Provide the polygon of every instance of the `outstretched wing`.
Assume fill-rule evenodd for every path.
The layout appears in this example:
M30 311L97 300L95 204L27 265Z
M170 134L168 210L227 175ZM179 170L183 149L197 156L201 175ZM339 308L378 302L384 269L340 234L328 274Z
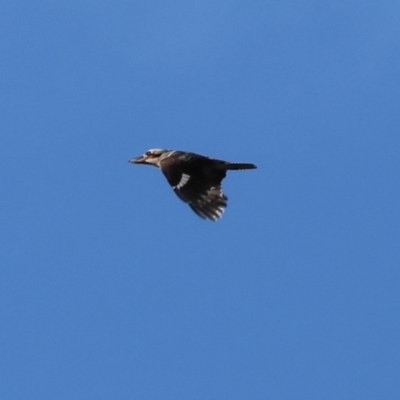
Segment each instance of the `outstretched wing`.
M205 219L208 218L214 221L218 220L222 215L227 205L227 198L223 193L221 183L215 186L211 186L206 183L195 179L185 174L182 174L182 179L173 189L179 198L188 204L196 214Z
M162 170L168 181L171 185L174 191L180 199L189 204L193 211L203 219L210 219L214 221L218 220L222 215L227 205L227 198L222 191L221 181L226 173L221 173L217 179L209 179L196 173L196 171L187 171L183 172L178 166L169 166L169 168L163 168Z

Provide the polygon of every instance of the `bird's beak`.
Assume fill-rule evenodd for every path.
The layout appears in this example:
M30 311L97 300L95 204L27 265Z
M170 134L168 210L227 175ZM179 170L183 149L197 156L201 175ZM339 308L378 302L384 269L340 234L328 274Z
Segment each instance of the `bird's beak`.
M142 155L143 156L141 156L134 158L130 159L129 162L137 164L147 164L146 161L146 157Z

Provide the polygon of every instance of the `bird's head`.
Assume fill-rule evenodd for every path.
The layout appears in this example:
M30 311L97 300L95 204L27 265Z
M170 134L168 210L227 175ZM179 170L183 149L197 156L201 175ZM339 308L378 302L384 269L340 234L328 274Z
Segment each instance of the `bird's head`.
M171 152L170 150L164 149L151 149L147 151L143 154L144 155L134 158L130 159L129 162L137 164L144 164L153 165L159 167L160 167L160 161L167 157Z

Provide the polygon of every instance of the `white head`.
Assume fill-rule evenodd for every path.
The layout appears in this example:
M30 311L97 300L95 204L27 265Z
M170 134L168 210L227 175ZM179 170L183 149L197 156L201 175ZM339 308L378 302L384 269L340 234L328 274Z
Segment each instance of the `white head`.
M163 149L151 149L147 151L143 154L144 155L134 158L133 158L128 162L139 164L144 164L153 165L159 167L160 167L160 162L164 159L169 156L172 152L171 150Z

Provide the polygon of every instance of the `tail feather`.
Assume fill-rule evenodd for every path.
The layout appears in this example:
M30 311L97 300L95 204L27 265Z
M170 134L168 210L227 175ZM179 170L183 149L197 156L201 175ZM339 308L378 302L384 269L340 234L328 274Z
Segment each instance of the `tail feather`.
M256 165L249 163L233 163L227 162L229 163L225 164L225 168L228 170L240 170L251 169L255 169L257 168Z

